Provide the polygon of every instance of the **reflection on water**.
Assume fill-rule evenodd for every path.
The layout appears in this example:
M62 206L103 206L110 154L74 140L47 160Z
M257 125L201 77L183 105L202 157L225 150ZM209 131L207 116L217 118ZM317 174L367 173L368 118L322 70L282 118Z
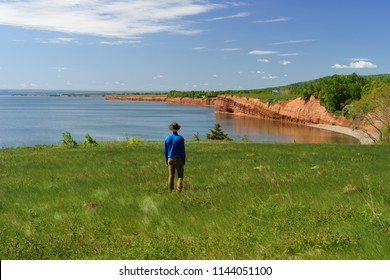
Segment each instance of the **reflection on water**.
M285 123L278 121L261 119L235 115L231 114L215 113L216 121L220 123L224 131L229 135L235 138L241 138L246 135L250 141L271 142L280 142L315 143L329 143L352 144L357 144L360 142L355 138L350 136L335 132L297 124Z

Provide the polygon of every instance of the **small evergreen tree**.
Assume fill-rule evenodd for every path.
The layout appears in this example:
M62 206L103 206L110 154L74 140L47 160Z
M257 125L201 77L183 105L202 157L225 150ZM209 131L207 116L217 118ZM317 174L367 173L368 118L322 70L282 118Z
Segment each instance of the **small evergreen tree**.
M211 134L206 133L206 138L212 140L223 140L232 141L232 139L226 134L222 131L221 126L219 123L217 123L214 125L214 129L210 129L211 133Z
M196 141L200 141L200 139L199 132L195 132L197 133L193 134L193 140Z

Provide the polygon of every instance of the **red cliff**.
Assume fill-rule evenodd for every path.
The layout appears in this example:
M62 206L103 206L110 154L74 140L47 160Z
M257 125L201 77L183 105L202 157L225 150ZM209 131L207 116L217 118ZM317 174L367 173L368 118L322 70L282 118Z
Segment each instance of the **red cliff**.
M139 95L107 95L104 99L111 100L136 101L163 102L165 102L169 104L183 104L187 105L210 106L214 106L215 99L201 98L189 98L185 97L181 98L169 98L164 96L152 95L143 95L145 96Z
M319 100L312 95L307 101L302 98L298 98L286 101L280 101L273 104L269 104L256 98L251 98L231 96L219 96L215 99L199 98L168 98L164 96L154 95L107 95L105 99L110 100L141 101L164 102L171 104L180 104L204 106L214 106L216 112L223 113L229 113L254 117L277 120L288 122L306 124L329 124L349 127L352 123L352 121L342 116L336 116L328 112L325 107L321 105Z
M327 111L325 107L321 105L319 100L312 96L307 100L300 98L292 99L294 100L283 101L273 104L269 104L258 99L252 98L229 96L218 96L215 102L215 111L222 113L232 113L236 114L269 119L305 124L328 124L344 126L351 126L352 121L342 116L335 116Z

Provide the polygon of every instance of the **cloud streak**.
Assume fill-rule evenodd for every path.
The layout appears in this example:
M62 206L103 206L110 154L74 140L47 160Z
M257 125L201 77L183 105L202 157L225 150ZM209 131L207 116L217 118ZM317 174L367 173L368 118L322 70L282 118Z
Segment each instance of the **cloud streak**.
M220 49L220 51L228 52L239 51L242 49L240 48L222 48L224 49Z
M230 16L218 17L213 18L206 20L209 21L216 21L230 19L245 17L247 17L251 14L247 12L241 12L243 13L238 13Z
M251 51L247 54L252 55L270 55L279 53L277 51L263 50L253 50Z
M294 44L298 44L302 43L313 42L314 40L309 39L306 39L302 40L294 40L279 42L273 43L273 45L279 45Z
M377 65L376 65L369 61L365 60L359 60L361 61L356 61L352 62L349 64L348 65L336 64L333 65L332 68L337 69L362 69L373 68L377 68Z
M280 17L278 18L271 19L265 20L259 20L254 22L257 23L266 23L264 24L270 23L285 22L292 20L290 19L292 18Z
M200 30L194 29L183 18L203 14L226 7L224 4L213 4L208 1L194 0L167 0L163 1L145 0L124 1L116 0L112 1L104 0L23 0L21 1L1 1L0 6L0 25L19 27L29 29L51 31L73 34L83 34L106 37L131 38L153 33L168 32L189 35L201 32Z
M279 62L281 65L287 65L292 63L292 62L287 60L283 60Z

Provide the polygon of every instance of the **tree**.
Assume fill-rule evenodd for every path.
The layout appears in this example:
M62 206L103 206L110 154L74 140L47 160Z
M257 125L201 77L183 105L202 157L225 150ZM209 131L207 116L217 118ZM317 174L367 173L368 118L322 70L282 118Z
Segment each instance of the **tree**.
M84 146L96 146L98 145L97 141L93 138L91 137L89 133L88 133L83 137L85 137L85 141L83 142Z
M384 143L390 143L390 84L383 84L373 89L369 94L363 96L360 100L355 102L351 110L351 113L354 117L363 121L363 126L362 128L374 141ZM367 129L366 126L373 128L373 132Z
M212 140L223 140L232 141L232 139L226 134L222 131L221 126L219 123L217 123L214 125L214 129L210 129L211 133L212 134L206 134L206 138Z
M360 99L362 95L363 89L369 83L367 79L355 73L349 75L335 75L328 77L321 78L317 80L304 84L301 90L301 94L306 98L307 98L311 95L318 97L322 104L326 107L329 112L333 113L337 112L341 112L345 106L349 105L352 101Z
M73 138L70 133L70 132L67 131L62 133L62 141L61 139L62 144L70 148L76 148L78 144Z

